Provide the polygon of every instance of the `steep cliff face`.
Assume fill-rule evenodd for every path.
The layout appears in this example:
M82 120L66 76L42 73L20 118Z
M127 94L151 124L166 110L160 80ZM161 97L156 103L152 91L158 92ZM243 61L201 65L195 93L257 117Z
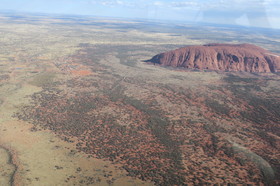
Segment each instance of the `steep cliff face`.
M208 45L196 46L190 46L159 54L153 57L149 62L156 63L164 66L181 67L192 69L204 69L224 71L234 71L257 72L275 72L280 71L280 56L279 56L257 46L250 44L206 44Z

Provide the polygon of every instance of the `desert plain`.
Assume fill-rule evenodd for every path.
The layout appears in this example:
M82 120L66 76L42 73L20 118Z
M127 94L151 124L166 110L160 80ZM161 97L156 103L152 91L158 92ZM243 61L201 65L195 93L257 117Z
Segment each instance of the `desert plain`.
M208 25L158 22L149 20L134 20L100 17L45 15L46 14L17 14L1 13L0 20L0 161L0 185L24 186L29 185L141 185L203 185L207 184L228 185L276 185L280 183L280 77L278 73L227 72L165 67L144 62L159 53L185 46L213 43L251 43L264 48L276 54L280 54L280 30Z

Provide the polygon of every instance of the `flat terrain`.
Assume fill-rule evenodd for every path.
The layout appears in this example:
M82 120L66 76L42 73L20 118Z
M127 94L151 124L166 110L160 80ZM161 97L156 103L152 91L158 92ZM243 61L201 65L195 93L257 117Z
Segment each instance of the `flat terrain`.
M138 185L230 184L275 185L280 183L280 93L280 74L264 73L257 74L247 73L232 73L165 68L143 62L156 54L183 46L220 42L235 43L253 43L280 55L280 31L267 29L233 28L234 27L175 23L171 25L164 22L159 23L137 20L128 20L67 16L29 15L18 15L0 14L0 161L0 181L6 185Z

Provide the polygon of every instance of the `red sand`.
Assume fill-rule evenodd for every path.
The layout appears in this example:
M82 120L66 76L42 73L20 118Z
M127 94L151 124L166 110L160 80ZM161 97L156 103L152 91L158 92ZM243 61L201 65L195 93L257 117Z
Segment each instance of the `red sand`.
M74 75L83 76L90 75L93 73L91 71L87 70L74 70L70 72Z

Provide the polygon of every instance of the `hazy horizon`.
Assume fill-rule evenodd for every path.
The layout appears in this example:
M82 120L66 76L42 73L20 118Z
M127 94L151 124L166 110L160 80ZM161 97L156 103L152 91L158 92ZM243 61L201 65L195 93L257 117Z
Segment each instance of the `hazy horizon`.
M231 0L227 1L221 0L212 0L208 1L204 0L194 0L190 1L178 0L167 1L167 0L154 1L142 0L138 1L116 0L67 0L56 1L52 0L15 0L11 1L5 0L0 0L2 5L0 11L10 11L36 13L79 15L100 16L111 17L144 19L193 22L200 22L220 24L238 25L252 27L259 27L280 29L280 22L279 24L280 14L278 10L280 6L280 2L275 0L251 0L247 1L243 0Z

